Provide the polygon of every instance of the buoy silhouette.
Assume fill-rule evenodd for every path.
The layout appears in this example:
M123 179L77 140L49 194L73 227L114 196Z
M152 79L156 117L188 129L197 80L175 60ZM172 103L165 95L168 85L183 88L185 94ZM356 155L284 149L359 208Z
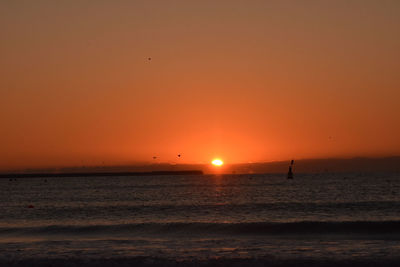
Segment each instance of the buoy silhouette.
M34 208L34 206L32 205L28 205L28 208Z

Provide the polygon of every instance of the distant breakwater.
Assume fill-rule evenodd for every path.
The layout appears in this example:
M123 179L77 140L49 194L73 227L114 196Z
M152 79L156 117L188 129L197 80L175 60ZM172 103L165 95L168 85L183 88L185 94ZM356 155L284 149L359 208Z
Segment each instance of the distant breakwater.
M0 174L0 178L12 178L10 179L19 178L38 178L61 177L101 177L124 176L157 176L180 175L203 175L203 171L199 170L185 170L181 171L162 171L140 172L79 172L73 173L75 172L69 173L16 173Z

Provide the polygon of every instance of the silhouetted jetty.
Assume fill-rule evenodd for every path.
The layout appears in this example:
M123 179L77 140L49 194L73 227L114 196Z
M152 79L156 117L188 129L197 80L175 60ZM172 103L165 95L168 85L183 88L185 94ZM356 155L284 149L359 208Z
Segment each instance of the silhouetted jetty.
M140 172L85 172L63 173L16 173L0 174L0 178L34 178L55 177L104 177L127 176L157 176L180 175L203 175L203 171L199 170L184 170L182 171L162 171Z

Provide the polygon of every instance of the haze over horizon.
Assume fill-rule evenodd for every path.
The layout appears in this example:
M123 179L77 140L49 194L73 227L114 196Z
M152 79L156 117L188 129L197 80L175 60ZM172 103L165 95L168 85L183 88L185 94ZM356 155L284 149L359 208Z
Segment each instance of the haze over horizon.
M292 158L373 157L400 155L400 74L400 1L250 1L78 1L4 1L0 3L0 92L0 170L53 166L116 165L137 162L187 164L209 163L214 157L222 158L227 164L287 160Z

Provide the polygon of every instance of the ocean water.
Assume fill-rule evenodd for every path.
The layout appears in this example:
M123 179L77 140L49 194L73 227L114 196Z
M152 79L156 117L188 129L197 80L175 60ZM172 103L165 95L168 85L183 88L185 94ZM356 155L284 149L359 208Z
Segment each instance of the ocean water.
M119 177L55 178L20 178L16 180L0 179L0 266L6 266L142 266L301 266L330 266L345 265L398 266L400 261L400 175L389 173L367 174L297 174L292 181L280 174Z

